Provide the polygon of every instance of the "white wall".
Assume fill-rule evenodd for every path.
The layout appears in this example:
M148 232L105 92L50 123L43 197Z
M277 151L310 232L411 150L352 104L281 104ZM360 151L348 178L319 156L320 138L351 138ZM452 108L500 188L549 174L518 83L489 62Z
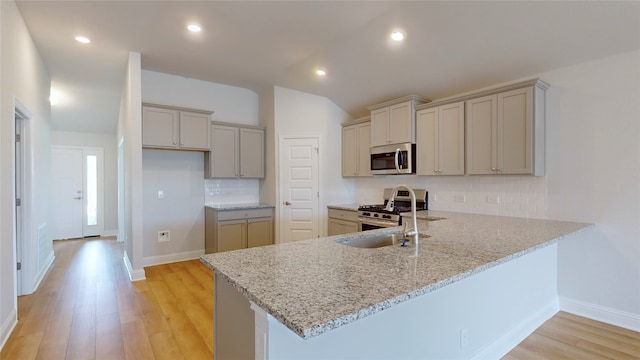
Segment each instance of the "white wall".
M118 212L122 211L124 223L119 225L123 230L125 246L124 262L131 280L141 280L145 278L143 259L143 215L144 211L142 197L142 154L141 113L141 53L130 52L127 65L121 99L117 132L119 141L123 138L124 175L118 185L118 189L123 193L124 202L118 204Z
M38 229L46 231L47 224L50 171L50 107L48 103L50 80L47 70L13 1L1 1L0 6L0 55L1 66L0 129L0 208L0 344L3 344L15 324L17 308L14 231L14 160L13 137L14 132L13 103L14 97L22 103L33 115L27 126L23 135L31 145L25 154L31 178L31 190L26 200L31 211L31 221L27 225L25 243L30 251L23 255L23 261L29 261L31 269L21 275L27 280L23 282L23 292L29 293L34 290L47 265L44 259L52 259L53 255L51 242L38 243Z
M117 139L116 134L92 133L85 133L62 131L53 131L51 135L51 146L99 147L104 149L104 233L101 235L115 235L118 227L117 218ZM55 205L52 205L52 211L55 211Z
M595 223L597 228L581 237L561 242L559 248L559 292L566 302L577 306L580 312L586 309L579 304L596 307L593 316L605 316L604 320L609 320L610 310L635 324L635 330L640 331L640 90L640 50L543 73L542 77L551 84L548 97L547 136L547 216L553 219L563 219Z
M146 265L195 258L204 253L204 204L221 205L233 203L259 203L259 181L254 179L204 179L204 153L163 150L144 150L143 158L144 184L144 255ZM213 111L212 121L249 125L259 125L259 99L256 93L247 89L150 71L142 70L142 98L144 102ZM169 243L157 243L157 232L162 230L171 230L171 239ZM157 190L165 190L165 199L161 200L157 199ZM162 203L170 203L170 207L161 206Z
M143 199L145 207L143 252L146 266L169 262L196 258L204 254L204 193L204 152L157 150L144 149L143 154ZM170 231L170 242L158 242L158 235L159 231ZM164 198L158 198L158 191L162 191Z
M320 224L320 236L327 234L327 205L339 202L343 203L344 199L352 196L353 186L353 181L341 177L341 141L341 123L350 120L350 116L328 99L323 97L281 87L274 87L274 118L275 126L274 139L275 145L274 156L278 158L278 137L285 135L318 135L320 139L320 216L322 220Z

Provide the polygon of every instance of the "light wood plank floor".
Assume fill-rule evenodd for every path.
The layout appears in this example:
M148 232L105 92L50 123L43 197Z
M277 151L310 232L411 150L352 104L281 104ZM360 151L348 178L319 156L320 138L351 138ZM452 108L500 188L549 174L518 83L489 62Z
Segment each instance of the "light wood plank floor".
M122 245L111 239L57 241L53 244L57 260L34 295L20 297L18 301L19 323L0 355L1 359L212 359L213 280L211 271L197 260L150 267L146 268L147 280L130 283L122 264ZM561 312L546 323L502 359L507 360L552 359L640 359L640 333L635 332Z
M132 283L128 279L122 260L122 245L111 239L100 238L96 239L54 241L55 263L35 294L19 297L18 304L19 323L0 354L1 359L212 359L213 337L213 281L212 272L197 260L145 268L147 280Z

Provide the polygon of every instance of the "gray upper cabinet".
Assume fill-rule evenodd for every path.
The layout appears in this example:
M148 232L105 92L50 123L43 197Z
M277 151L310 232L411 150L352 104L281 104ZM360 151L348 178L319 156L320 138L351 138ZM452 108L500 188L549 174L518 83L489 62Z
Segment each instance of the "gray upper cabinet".
M205 155L205 176L209 178L264 178L265 174L265 128L241 126L223 123L213 123L211 132L212 144L210 152Z
M394 100L384 103L368 107L371 112L371 147L393 144L408 143L415 143L415 106L428 100L413 95Z
M464 101L440 106L422 109L416 112L417 175L463 175L465 170L464 116Z
M342 177L371 176L370 165L370 138L371 134L369 117L356 120L347 124L343 124L342 133Z
M209 151L210 145L210 119L212 112L180 108L168 106L152 104L143 104L142 111L142 143L143 147L152 148L159 148L189 150Z
M526 174L540 176L544 175L545 94L548 84L538 80L526 86L466 100L466 174Z

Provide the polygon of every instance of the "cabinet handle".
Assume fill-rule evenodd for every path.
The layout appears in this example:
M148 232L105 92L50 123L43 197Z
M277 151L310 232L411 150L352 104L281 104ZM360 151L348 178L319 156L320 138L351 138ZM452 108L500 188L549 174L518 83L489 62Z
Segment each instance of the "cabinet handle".
M285 200L284 205L289 206L291 205L291 202L287 201L286 202Z

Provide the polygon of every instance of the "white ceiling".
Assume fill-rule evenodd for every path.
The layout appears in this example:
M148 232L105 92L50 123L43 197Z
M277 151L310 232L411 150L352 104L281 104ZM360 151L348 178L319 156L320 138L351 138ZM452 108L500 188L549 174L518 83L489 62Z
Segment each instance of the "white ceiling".
M248 88L258 92L276 85L328 97L355 118L366 115L366 106L412 93L433 99L537 74L549 70L640 48L640 2L557 2L521 1L515 2L287 1L17 1L18 7L51 75L53 86L68 98L52 108L53 129L96 132L115 132L125 68L129 51L141 52L144 69ZM388 34L397 27L404 30L407 39L401 44L390 44ZM190 20L203 25L203 32L197 35L188 33L185 27ZM327 69L328 77L318 81L313 72L318 65ZM79 33L92 38L90 45L79 44L73 38Z

